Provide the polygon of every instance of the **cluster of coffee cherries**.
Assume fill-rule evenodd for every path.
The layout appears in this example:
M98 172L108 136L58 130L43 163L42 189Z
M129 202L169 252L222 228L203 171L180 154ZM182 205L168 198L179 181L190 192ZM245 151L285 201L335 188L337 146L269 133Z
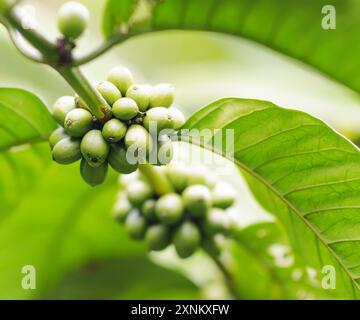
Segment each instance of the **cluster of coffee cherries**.
M111 108L112 117L104 123L91 114L90 110L79 96L63 96L56 101L53 107L53 116L60 126L51 135L49 139L53 159L60 164L69 164L81 159L80 171L83 178L87 183L93 186L100 184L106 179L108 164L119 173L127 174L137 170L139 163L147 162L156 165L163 165L170 162L173 154L172 143L170 136L184 124L185 118L181 111L171 106L174 100L174 89L172 85L164 83L156 86L133 84L133 76L127 68L120 66L114 68L108 73L107 81L101 81L93 86L98 91Z
M190 256L209 239L218 234L228 235L234 228L234 223L228 209L234 204L235 198L234 188L223 182L217 182L213 175L203 167L193 166L187 166L179 162L172 161L168 166L156 168L162 172L172 185L174 191L158 197L145 178L138 172L120 178L121 189L118 194L113 210L113 217L118 221L123 223L128 234L134 240L144 239L147 244L149 250L160 251L173 244L179 257L186 258Z

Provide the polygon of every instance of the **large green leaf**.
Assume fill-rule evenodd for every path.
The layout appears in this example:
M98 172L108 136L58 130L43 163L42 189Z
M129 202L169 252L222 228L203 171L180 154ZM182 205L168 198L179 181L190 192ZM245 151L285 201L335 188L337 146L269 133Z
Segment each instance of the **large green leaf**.
M124 22L121 18L124 14L119 3L129 4L129 2L152 3L143 9L143 16L148 28L139 31L151 31L173 29L183 29L206 30L227 33L251 39L309 64L359 92L360 88L360 77L358 59L360 52L360 46L356 45L360 26L360 2L356 0L308 0L294 1L272 0L173 0L156 1L144 0L109 0L104 17L104 30L107 37L113 36L119 28L118 21ZM326 5L333 5L336 10L336 30L324 30L321 25L323 17L322 8ZM135 28L133 32L140 32ZM113 18L118 15L119 19Z
M235 137L234 150L227 150L226 137L223 130L215 131L211 137L202 137L202 141L193 136L192 141L207 148L211 148L215 141L223 140L221 148L215 143L215 151L223 155L233 153L235 162L245 173L251 185L257 187L256 194L263 203L272 204L267 206L284 224L296 254L302 259L303 263L312 267L320 274L324 265L329 264L335 266L337 273L336 292L345 296L357 297L359 293L360 273L360 257L359 253L360 241L360 232L358 218L360 211L360 153L356 147L321 121L302 112L280 108L269 102L234 98L228 98L214 102L195 113L186 123L184 129L232 129Z
M8 148L14 146L46 140L51 131L56 127L55 123L43 102L37 97L31 93L22 89L10 88L0 88L0 151L6 150Z

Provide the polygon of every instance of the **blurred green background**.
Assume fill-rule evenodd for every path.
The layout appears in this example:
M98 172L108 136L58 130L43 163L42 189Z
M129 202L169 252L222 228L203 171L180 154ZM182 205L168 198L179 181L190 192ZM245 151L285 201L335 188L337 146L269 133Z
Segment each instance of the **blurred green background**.
M160 254L147 254L143 245L129 240L121 228L109 217L117 189L117 177L114 172L103 186L93 189L83 183L78 172L78 165L60 166L52 162L46 142L14 148L0 154L0 298L7 299L68 298L151 299L212 298L220 299L229 297L221 274L211 260L201 253L185 261L179 261L171 248ZM176 104L187 114L218 98L231 96L269 100L281 106L305 111L325 120L342 133L355 138L360 135L360 95L305 65L252 41L222 34L188 31L167 31L134 37L81 68L91 81L103 80L111 67L122 64L132 70L137 82L155 84L161 82L172 82L176 89ZM278 250L264 252L278 269L275 274L260 265L245 242L266 231L266 235L272 237L273 227L266 224L253 226L244 236L244 244L229 244L226 259L234 274L240 297L246 298L321 298L326 294L319 292L310 270L296 270L291 264L291 255L281 239L272 239ZM20 55L10 41L5 29L0 25L0 86L25 88L37 94L50 107L58 96L72 94L70 87L49 67L30 62ZM219 178L229 181L240 191L234 215L242 227L261 221L272 221L272 217L256 203L237 169L228 160L217 159ZM34 1L24 1L25 10L34 15L41 30L52 40L58 36L54 16L62 1ZM102 42L101 22L105 1L82 1L91 11L91 25L79 42L76 53L80 55L98 46ZM37 273L37 290L24 290L21 286L21 267L28 264L35 265ZM189 162L184 156L187 145L177 144L176 157ZM260 251L265 248L250 248Z

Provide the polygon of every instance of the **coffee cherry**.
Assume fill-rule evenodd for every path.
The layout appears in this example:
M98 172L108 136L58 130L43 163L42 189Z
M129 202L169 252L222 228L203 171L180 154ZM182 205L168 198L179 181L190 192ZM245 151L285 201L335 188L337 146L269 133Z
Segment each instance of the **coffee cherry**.
M119 120L114 118L106 122L104 126L103 125L102 133L104 137L108 142L112 143L120 141L125 135L127 130L127 128L125 124Z
M156 221L156 217L155 210L156 201L153 199L148 199L142 204L141 208L141 212L144 217L148 222L152 222Z
M182 163L178 162L173 162L168 166L166 168L166 174L172 185L177 192L181 192L187 187L187 183L190 172L190 171L189 167Z
M114 84L120 91L123 97L124 95L125 97L126 92L128 89L133 83L133 77L130 71L125 67L119 66L110 70L107 77L107 80Z
M212 208L208 213L204 222L204 229L206 233L210 234L219 233L223 233L227 232L230 226L230 222L229 217L225 211L221 209L217 208Z
M125 141L125 145L130 153L139 158L143 158L150 153L153 147L153 143L152 139L150 135L146 129L140 125L131 125L128 129L126 133L124 141Z
M106 178L108 169L108 165L106 161L98 167L93 167L89 165L85 159L82 159L80 165L80 172L82 177L85 182L91 186L95 186L100 184L104 182Z
M113 105L112 109L113 115L117 118L121 120L126 120L124 121L130 120L135 117L138 113L139 109L136 103L133 99L127 98L119 98Z
M55 129L51 134L49 138L49 140L50 148L53 149L56 144L61 140L65 138L69 137L66 133L63 128L59 127L60 128Z
M181 258L186 258L192 255L196 249L199 245L201 240L201 235L198 229L195 224L189 221L185 221L178 227L174 234L173 241L176 250L178 254Z
M108 159L109 163L113 169L120 173L124 174L128 174L133 172L137 170L138 166L138 163L130 163L127 158L127 152L124 146L122 145L112 144L114 145L111 145L110 153Z
M96 130L94 129L85 134L81 142L81 152L83 156L91 167L98 167L104 163L108 155L109 151L109 147L102 134L100 130Z
M153 88L150 100L150 106L153 107L163 107L167 108L171 106L174 100L174 87L171 85L166 83L162 83L157 85Z
M85 6L77 2L71 2L66 3L61 6L58 12L57 21L59 30L65 37L70 39L74 39L78 37L82 34L86 27L90 18L88 10Z
M89 110L84 100L76 94L75 95L74 97L75 103L76 108L81 108L89 111Z
M162 135L157 139L157 143L156 147L154 146L150 154L149 159L149 163L150 163L154 165L166 165L170 163L173 157L173 145L171 139L166 135Z
M126 193L122 192L118 198L113 209L112 214L113 218L117 220L117 221L121 223L125 222L126 218L130 212L132 208L131 204L130 203L127 198Z
M140 208L145 201L152 196L153 192L152 193L152 189L146 182L139 180L129 183L126 187L126 189L130 203L135 207Z
M68 137L59 141L54 147L52 153L53 160L61 164L69 164L74 162L80 159L81 158L80 145L80 140L74 138Z
M167 225L171 225L175 224L180 221L182 217L184 212L184 208L181 196L175 193L170 193L161 197L156 203L155 208L155 212L158 219L163 223Z
M146 223L145 219L141 216L138 210L134 209L128 215L125 221L125 229L128 234L131 238L135 240L139 240L143 238L146 230Z
M138 106L140 111L144 112L148 109L150 101L150 97L152 92L152 87L149 85L133 85L128 88L128 89L126 93L126 96L134 100Z
M163 129L171 129L172 127L172 119L171 117L168 109L163 107L154 107L156 108L149 109L146 113L143 123L144 127L154 135L156 133L151 131L157 130L156 131L158 135Z
M93 118L90 112L84 109L77 108L77 109L72 110L66 115L64 123L64 127L67 133L72 136L75 137L81 137L92 128L93 120Z
M153 225L149 227L146 231L145 236L145 240L148 246L149 250L159 251L164 249L171 243L170 230L165 226L161 224L157 224L159 225Z
M76 108L74 97L70 96L63 96L59 98L58 98L54 104L53 107L52 111L54 119L62 126L64 126L65 116L66 118L67 113Z
M176 108L172 107L168 108L171 119L172 127L175 130L179 130L185 123L185 117L181 111Z
M225 183L218 183L216 185L212 191L212 196L213 206L225 209L231 206L232 206L235 201L236 197L236 193L232 187Z
M116 101L122 97L121 93L117 87L112 83L108 81L102 81L96 84L96 88L110 106L112 106Z
M188 180L187 182L189 186L191 185L200 184L204 185L211 189L215 186L216 182L216 180L215 176L204 167L202 166L192 166L189 173Z
M206 186L202 185L193 185L188 187L183 191L182 196L183 201L186 209L195 217L204 217L208 212L211 206L211 192Z

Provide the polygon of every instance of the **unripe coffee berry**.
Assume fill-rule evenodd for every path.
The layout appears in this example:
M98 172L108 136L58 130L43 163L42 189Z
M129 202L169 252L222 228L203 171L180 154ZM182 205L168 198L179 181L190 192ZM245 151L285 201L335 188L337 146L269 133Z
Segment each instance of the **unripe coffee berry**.
M139 240L143 238L145 234L146 228L146 223L145 219L141 216L138 210L134 209L134 210L130 212L125 221L125 229L128 234L131 238L135 240Z
M53 107L52 111L54 119L62 126L64 126L64 123L66 115L72 110L76 108L74 97L70 96L63 96L59 98L58 98L54 104Z
M112 83L108 81L102 81L96 84L96 88L110 106L112 106L116 101L122 97L120 90Z
M149 250L159 251L165 249L170 243L171 242L170 231L167 227L161 224L156 224L158 225L153 225L149 227L146 231L145 236L145 240L148 246Z
M153 192L151 187L146 183L145 182L140 180L137 180L130 183L126 186L126 191L128 195L128 198L131 204L135 207L140 208L145 201L152 196Z
M102 133L104 137L108 142L112 143L117 142L124 138L125 135L127 130L127 126L122 122L120 120L116 119L113 118L105 123L102 130Z
M163 107L156 107L148 110L145 115L143 123L145 128L155 135L155 133L160 134L161 130L168 129L172 129L172 123L171 121L172 119L168 109ZM156 130L156 132L152 131Z
M201 240L201 236L200 232L194 223L189 221L185 221L177 228L174 234L173 241L176 250L178 254L181 258L186 258L192 255L196 249L199 245Z
M67 133L70 135L74 137L81 137L92 128L93 122L93 118L90 112L84 109L77 108L77 109L72 110L66 115L64 123L64 127Z
M156 201L153 199L148 199L142 204L141 208L141 212L142 214L148 222L152 222L156 221L156 216L155 209Z
M133 77L130 71L125 67L119 66L110 70L107 77L107 80L114 84L120 91L123 97L124 96L125 96L128 89L133 83Z
M77 2L71 2L64 3L59 9L57 19L58 27L60 31L66 38L73 39L78 38L83 32L86 28L90 17L88 9L83 5Z
M163 107L167 108L171 106L174 100L174 94L175 96L174 87L170 84L164 83L156 85L153 89L150 100L150 106L153 107Z
M133 99L127 98L120 98L113 104L112 111L113 115L117 118L124 121L133 119L139 113L139 109L136 103Z
M211 207L212 202L210 189L203 185L193 185L188 187L183 191L182 196L183 201L186 209L195 217L204 217L208 212Z
M83 156L91 167L98 167L104 163L108 155L109 151L109 147L102 134L100 130L96 130L94 129L85 134L86 135L82 138L81 145L81 152Z
M185 123L185 117L181 111L176 108L172 107L168 108L171 119L172 128L175 130L179 130Z
M69 137L66 133L64 129L60 127L56 129L51 133L51 134L49 138L49 144L51 149L53 149L56 144L61 140L65 138Z
M167 225L171 225L175 224L180 221L182 217L184 212L184 208L181 196L175 193L169 193L159 198L159 199L156 203L155 208L155 212L158 219L163 223Z
M126 218L130 212L132 208L131 204L130 203L127 198L126 193L122 192L118 198L113 209L112 214L113 218L122 223L126 220Z
M166 168L166 174L172 185L177 192L181 192L187 187L187 183L190 172L190 171L189 167L184 164L180 162L172 162Z
M228 231L230 226L230 222L229 217L225 211L221 209L217 208L212 208L208 213L204 222L204 230L209 234L220 233L224 233Z
M232 206L235 201L236 195L235 191L232 187L225 183L218 183L216 185L212 191L212 196L213 206L225 209L231 206Z
M127 152L124 146L115 144L111 146L110 153L108 159L109 163L113 169L120 173L124 174L128 174L133 172L137 170L138 166L137 162L132 163L131 164L127 158Z
M170 163L173 157L173 145L171 139L166 135L160 135L162 136L158 137L156 146L154 146L150 154L149 159L149 163L155 165L166 165Z
M125 145L132 154L137 155L141 158L145 157L147 155L151 152L153 146L153 142L151 137L149 133L143 126L139 125L131 125L128 129L125 136Z
M152 87L149 85L133 85L128 88L126 95L127 97L133 99L137 104L139 108L139 110L143 112L147 110L149 106L151 93L152 93Z
M98 167L93 167L89 165L85 159L82 159L80 165L80 172L82 177L85 182L91 186L95 186L100 184L104 182L106 178L108 169L108 165L106 161Z
M69 164L74 162L80 159L81 158L80 145L80 140L73 138L69 137L61 140L54 146L52 153L53 160L61 164Z

